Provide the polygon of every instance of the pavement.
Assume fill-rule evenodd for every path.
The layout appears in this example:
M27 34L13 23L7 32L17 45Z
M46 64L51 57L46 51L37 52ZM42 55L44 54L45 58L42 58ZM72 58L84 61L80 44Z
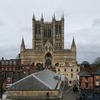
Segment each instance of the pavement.
M63 100L75 100L76 95L77 97L77 92L73 92L73 87L71 87L67 86L64 90L63 96Z

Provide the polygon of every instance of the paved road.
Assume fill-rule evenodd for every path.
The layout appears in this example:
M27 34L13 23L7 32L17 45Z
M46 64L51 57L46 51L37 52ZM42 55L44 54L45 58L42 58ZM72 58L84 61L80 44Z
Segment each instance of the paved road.
M75 98L77 94L76 92L73 92L72 87L67 87L64 91L63 100L75 100Z

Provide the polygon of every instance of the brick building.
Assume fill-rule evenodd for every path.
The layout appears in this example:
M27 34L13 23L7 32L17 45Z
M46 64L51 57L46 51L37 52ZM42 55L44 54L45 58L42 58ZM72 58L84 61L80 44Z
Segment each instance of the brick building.
M79 72L79 82L81 94L84 98L84 100L100 100L100 69L95 69L97 70L90 72L92 71L88 72L87 71Z

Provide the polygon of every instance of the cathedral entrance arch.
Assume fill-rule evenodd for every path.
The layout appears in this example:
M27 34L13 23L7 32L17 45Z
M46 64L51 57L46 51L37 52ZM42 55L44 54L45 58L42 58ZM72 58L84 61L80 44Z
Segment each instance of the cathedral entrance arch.
M47 68L51 67L52 63L52 57L51 53L47 52L49 53L46 53L45 58L45 67Z

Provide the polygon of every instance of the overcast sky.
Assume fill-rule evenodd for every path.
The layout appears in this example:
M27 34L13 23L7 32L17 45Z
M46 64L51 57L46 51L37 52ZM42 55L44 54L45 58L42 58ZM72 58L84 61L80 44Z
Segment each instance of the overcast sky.
M94 61L95 58L100 57L100 0L0 0L0 58L3 57L5 57L5 59L14 58L15 58L20 51L20 47L22 36L23 36L25 40L26 48L31 48L32 46L32 17L34 12L36 19L40 19L41 17L42 12L43 14L45 22L46 21L51 21L54 14L55 13L56 18L59 20L64 12L65 22L65 36L64 34L65 42L65 48L69 49L71 45L73 37L74 36L76 42L77 48L77 60L80 64L83 61L89 61L90 63Z

